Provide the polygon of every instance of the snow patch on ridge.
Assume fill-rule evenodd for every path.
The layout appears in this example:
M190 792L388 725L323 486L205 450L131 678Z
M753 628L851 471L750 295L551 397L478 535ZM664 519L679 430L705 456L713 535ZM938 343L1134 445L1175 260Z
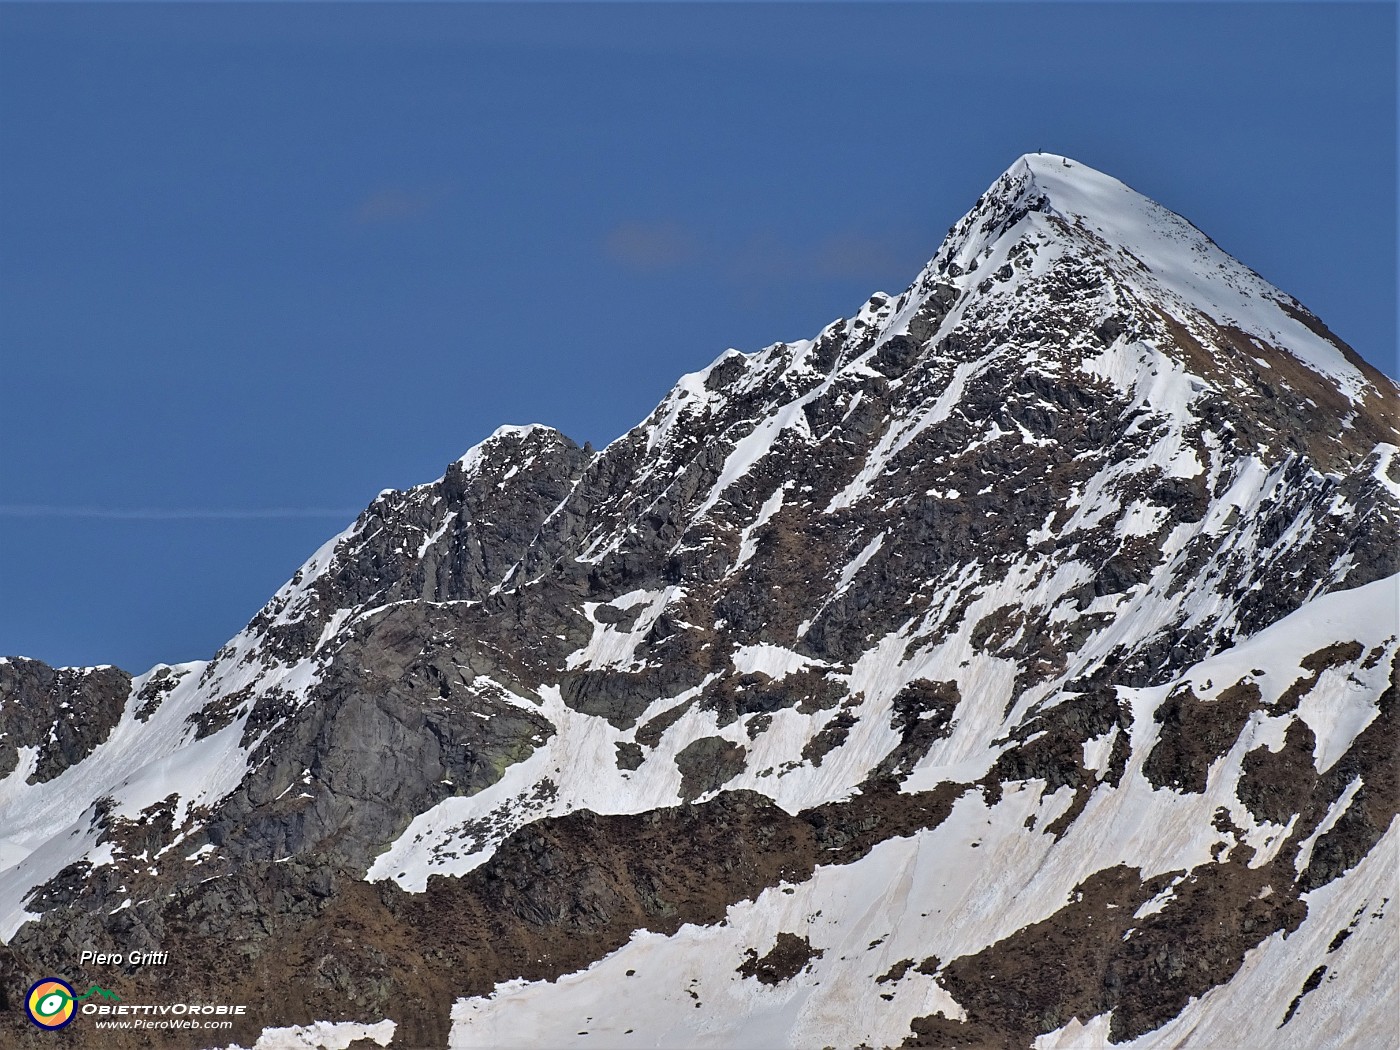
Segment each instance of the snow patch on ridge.
M674 757L690 739L713 735L746 742L740 723L718 728L713 712L689 711L663 738L638 770L621 770L616 764L617 743L631 740L632 730L619 730L603 718L577 712L563 702L557 685L540 688L541 705L529 705L554 725L556 732L528 757L509 766L498 781L473 795L450 797L420 815L375 860L364 877L368 882L391 879L410 892L423 892L431 875L463 876L489 859L502 839L513 830L532 821L585 808L601 814L635 813L680 802L681 776ZM712 679L708 678L698 686L672 697L657 698L642 720L696 697Z
M740 674L762 673L775 681L814 666L823 667L830 665L771 643L760 643L754 645L742 646L735 650L731 657L732 662Z
M729 572L733 574L743 567L757 551L757 536L783 505L786 484L775 489L762 506L756 519L744 527L740 536L739 550L734 563Z
M627 611L638 605L646 606L635 618L630 628L623 630L597 620L595 614L601 603L584 603L584 612L593 623L593 633L589 642L582 648L569 655L566 664L568 669L632 668L636 664L635 652L667 605L684 598L685 589L676 585L657 591L637 590L621 596L608 604L619 611Z

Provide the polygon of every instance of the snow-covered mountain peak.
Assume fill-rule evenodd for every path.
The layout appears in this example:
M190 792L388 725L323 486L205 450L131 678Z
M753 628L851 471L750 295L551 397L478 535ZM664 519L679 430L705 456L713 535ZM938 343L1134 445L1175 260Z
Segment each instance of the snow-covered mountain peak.
M1137 253L1139 247L1155 255L1152 246L1165 239L1202 252L1215 245L1208 237L1186 220L1117 179L1071 158L1049 153L1027 153L1016 160L988 188L960 222L952 228L935 261L960 262L964 270L978 254L986 254L998 238L1010 232L1024 233L1017 225L1031 213L1054 218L1106 242L1114 248ZM1043 223L1037 232L1047 232ZM1070 233L1062 227L1061 236Z
M1318 381L1348 400L1363 399L1389 383L1296 300L1229 255L1186 219L1112 177L1072 159L1054 154L1034 153L1021 156L988 189L950 233L911 291L924 294L938 287L993 292L1001 281L1001 293L1022 298L1045 293L1042 278L1059 273L1084 292L1100 291L1103 304L1130 313L1149 305L1171 317L1174 341L1182 344L1191 372L1208 381L1228 373L1280 369L1277 378L1300 388L1301 397L1313 396Z
M305 1004L292 1020L392 1018L401 1045L982 1045L1008 1048L1208 1043L1367 1046L1395 1013L1367 990L1397 972L1386 863L1395 845L1396 477L1396 385L1367 371L1315 318L1165 208L1070 158L1034 153L1008 168L960 223L916 282L898 295L877 294L809 338L724 354L678 382L646 420L596 453L546 426L501 427L424 485L384 492L318 552L208 664L79 673L0 659L0 992L54 972L88 983L64 945L169 951L164 979L194 994ZM155 981L126 974L122 997L156 995ZM215 936L241 945L231 963L207 954Z

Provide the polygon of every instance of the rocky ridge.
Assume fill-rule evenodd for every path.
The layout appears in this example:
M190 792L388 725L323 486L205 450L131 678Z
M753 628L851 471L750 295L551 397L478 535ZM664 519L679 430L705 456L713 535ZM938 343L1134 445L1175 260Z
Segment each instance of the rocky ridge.
M1233 1038L1248 1024L1311 1045L1361 1045L1393 1015L1394 997L1356 1008L1361 989L1396 986L1395 930L1384 868L1395 847L1396 449L1397 390L1308 312L1173 214L1076 161L1037 153L996 180L904 293L877 296L812 339L724 356L681 380L647 419L603 450L582 449L549 427L504 427L426 486L382 493L348 529L327 543L213 660L144 673L0 663L0 973L8 990L53 972L85 985L106 975L74 966L80 948L170 950L171 968L120 975L127 998L170 988L279 1007L276 1022L395 1020L395 1045L748 1045L1103 1046ZM31 1034L11 997L0 1021L21 1045ZM234 1034L250 1046L266 1016Z

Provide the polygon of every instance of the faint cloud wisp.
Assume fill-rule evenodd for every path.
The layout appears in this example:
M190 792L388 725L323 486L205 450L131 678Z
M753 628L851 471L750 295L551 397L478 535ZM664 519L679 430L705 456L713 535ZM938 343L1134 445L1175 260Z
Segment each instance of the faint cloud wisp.
M397 187L391 187L376 192L362 199L354 209L353 220L356 225L367 226L390 224L409 221L430 214L446 195L445 190L408 190Z
M609 232L604 241L604 249L609 258L631 269L647 273L652 273L673 269L695 260L700 254L698 240L683 224L672 220L653 222L629 220L619 224Z
M770 234L751 237L730 259L731 274L740 281L858 280L876 283L910 279L924 261L904 237L852 233L829 236L806 246L795 245Z
M306 518L354 518L360 512L352 509L296 507L239 509L235 508L115 508L49 505L0 505L0 517L21 518L56 518L124 520L240 520Z
M882 280L893 277L909 279L924 260L916 258L919 253L893 237L882 237L859 234L849 234L827 238L818 245L812 254L812 261L815 272L824 278Z
M618 223L603 239L605 257L635 272L653 275L696 263L717 268L731 280L748 283L854 280L875 283L908 280L926 260L909 234L860 232L834 234L798 242L771 232L756 233L739 243L728 245L705 244L689 227L677 220L626 220Z

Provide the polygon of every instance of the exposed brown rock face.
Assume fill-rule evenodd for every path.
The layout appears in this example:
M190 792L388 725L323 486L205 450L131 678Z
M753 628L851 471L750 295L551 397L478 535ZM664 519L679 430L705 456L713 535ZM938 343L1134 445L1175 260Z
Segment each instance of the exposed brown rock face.
M751 977L764 984L778 985L802 972L812 959L822 957L822 950L813 949L807 937L800 937L790 932L779 932L772 948L761 958L753 948L749 950L749 958L735 971L746 977Z
M1245 952L1277 929L1294 930L1307 910L1297 899L1258 899L1271 872L1251 870L1241 864L1219 864L1185 876L1175 887L1175 895L1163 910L1139 920L1133 912L1176 880L1170 874L1143 880L1138 872L1121 868L1105 869L1077 888L1075 904L976 955L955 960L939 972L940 981L966 1009L971 1033L986 1029L1022 1048L1030 1045L1036 1036L1059 1028L1075 1017L1086 1019L1113 1011L1112 1040L1127 1041L1161 1026L1197 995L1233 977ZM942 1017L927 1024L916 1019L910 1045L938 1045L939 1036L955 1030Z
M1283 747L1276 753L1264 746L1247 752L1242 765L1242 774L1235 793L1256 818L1285 825L1293 814L1300 812L1313 793L1318 777L1314 766L1315 736L1304 721L1291 722L1287 730Z
M1195 697L1188 687L1173 693L1157 710L1154 717L1163 727L1157 744L1149 755L1143 772L1154 786L1196 792L1205 791L1210 763L1231 748L1252 711L1261 707L1259 687L1247 682L1240 682L1223 691L1212 701L1203 701Z

